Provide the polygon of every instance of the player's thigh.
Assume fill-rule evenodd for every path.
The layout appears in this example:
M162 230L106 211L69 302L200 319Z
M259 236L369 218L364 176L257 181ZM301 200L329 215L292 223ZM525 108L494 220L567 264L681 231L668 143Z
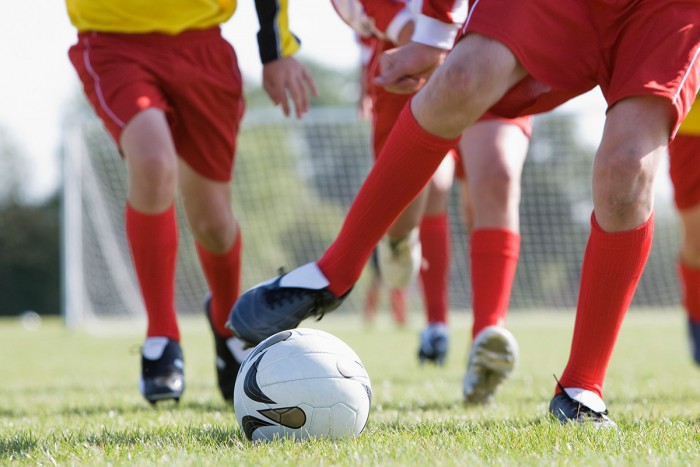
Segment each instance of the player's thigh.
M675 113L674 107L668 101L658 97L643 96L624 99L609 109L601 143L594 159L592 180L593 198L596 219L603 230L610 232L626 231L638 227L648 220L653 210L653 185L658 169L659 163L666 153L666 147Z
M130 171L134 175L139 172L143 172L144 176L157 177L167 174L175 175L177 168L177 156L170 129L165 112L157 108L148 108L133 116L123 128L120 138L120 146Z
M143 212L152 213L161 212L166 209L172 204L176 189L177 169L177 158L168 123L163 111L156 108L150 108L142 111L129 120L121 133L120 142L123 156L126 163L129 181L128 195L128 201L134 208Z
M675 120L675 111L671 102L667 99L655 96L634 96L619 101L608 110L600 147L596 159L640 159L660 148L665 149L670 137L672 126Z

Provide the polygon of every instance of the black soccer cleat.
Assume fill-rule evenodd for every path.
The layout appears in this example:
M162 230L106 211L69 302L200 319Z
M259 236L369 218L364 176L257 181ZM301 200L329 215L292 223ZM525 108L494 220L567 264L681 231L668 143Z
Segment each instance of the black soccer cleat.
M573 423L582 424L589 423L596 427L605 428L613 428L617 425L607 417L608 412L602 399L596 394L591 391L585 390L578 388L564 388L560 385L561 392L553 397L549 405L549 412L562 423Z
M182 350L178 342L166 337L152 337L147 339L142 349L142 374L140 382L140 390L145 399L152 404L162 400L174 399L178 403L185 389L184 376L184 362Z
M241 339L250 345L256 345L277 332L295 328L304 320L312 316L322 319L323 315L339 307L347 294L342 297L337 297L326 288L330 284L315 263L310 263L254 287L243 294L234 306L228 320L227 326Z
M214 338L216 357L215 363L217 374L217 381L221 394L225 401L232 403L236 378L242 362L252 349L245 349L244 342L235 337L225 337L220 335L216 330L213 324L211 316L211 295L208 293L204 303L204 309Z

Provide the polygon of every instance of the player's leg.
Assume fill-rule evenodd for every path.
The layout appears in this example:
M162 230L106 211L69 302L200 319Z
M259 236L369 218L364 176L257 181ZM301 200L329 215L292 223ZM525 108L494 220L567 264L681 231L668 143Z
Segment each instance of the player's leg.
M423 190L404 210L392 224L377 245L377 264L383 282L391 289L400 289L409 286L417 277L422 261L421 245L418 226L423 215L427 198L427 191ZM378 86L372 86L372 143L375 160L379 156L389 134L403 108L410 99L412 95L391 93ZM378 58L374 57L373 62L378 64ZM399 291L395 293L397 297L401 296Z
M178 243L178 236L174 205L177 173L177 158L169 127L164 112L159 109L151 108L139 113L126 124L121 135L120 144L127 165L128 185L126 216L126 231L136 275L144 301L148 321L147 338L143 347L141 391L148 401L180 397L184 386L182 370L182 354L179 345L179 331L175 312L174 293L175 271Z
M205 311L214 335L217 359L216 363L219 388L225 400L232 400L235 377L242 361L247 353L242 342L225 326L229 313L239 294L241 275L241 257L242 235L232 212L230 183L208 179L195 171L183 162L180 166L180 188L187 218L195 240L196 248L210 292L205 299Z
M179 341L179 331L176 320L174 302L174 283L178 236L175 219L174 198L177 174L177 157L164 112L158 109L148 109L137 115L126 125L121 137L121 146L127 166L128 180L127 207L127 234L137 275L141 288L148 316L147 336L163 336Z
M466 172L469 177L469 187L473 213L473 229L470 236L470 256L474 319L472 331L472 343L467 370L463 382L463 391L466 403L487 403L491 401L499 385L510 375L517 361L518 349L516 340L504 325L519 255L520 240L519 227L520 184L522 169L528 149L529 138L519 126L499 120L481 120L464 131L460 144Z
M162 399L179 398L184 388L182 353L179 344L179 334L174 305L174 277L178 235L173 204L177 174L177 159L174 140L165 115L171 108L153 76L163 69L164 54L150 44L148 35L128 36L80 33L78 42L69 50L69 56L83 84L85 94L119 148L128 168L128 190L126 204L126 231L132 257L148 318L147 338L142 350L142 367L141 390L146 399L152 402ZM168 43L159 41L161 47L168 48ZM147 70L142 63L150 63Z
M691 354L695 362L700 366L700 164L696 161L700 153L700 135L693 133L680 134L669 144L670 168L671 179L674 187L674 198L681 222L682 230L682 242L678 260L678 268L682 301L687 315L688 327L691 349ZM696 112L695 106L691 112Z
M487 326L502 326L505 319L519 253L520 238L519 230L520 181L529 141L527 136L518 126L498 120L479 121L464 131L461 143L462 152L469 181L474 219L470 243L474 317L472 338Z
M392 315L395 322L398 326L403 326L406 324L408 308L408 290L405 288L394 288L389 290L389 294L391 310Z
M624 27L599 29L599 38L604 43L614 39L617 47L602 52L603 67L611 71L610 78L602 77L601 88L609 104L603 136L593 167L593 194L594 210L591 231L584 256L576 318L570 358L557 389L558 393L550 403L550 411L562 421L591 421L602 424L610 424L602 397L604 378L619 329L636 288L651 247L653 231L653 180L669 139L689 110L700 86L700 67L697 60L700 49L700 9L682 0L665 2L640 2L631 10L598 9L593 5L587 5L595 21L594 25L620 23L620 14L625 15Z
M230 186L239 125L243 115L242 80L233 48L222 37L218 27L195 32L197 40L187 41L178 48L178 59L169 69L173 71L167 76L168 98L176 112L175 129L186 129L173 133L180 161L179 186L189 226L194 236L198 255L209 289L204 306L214 337L218 383L223 397L231 402L236 377L243 355L243 346L225 326L228 314L239 293L242 237L232 212Z
M427 323L420 335L420 339L418 355L421 362L429 361L439 364L443 364L447 354L449 343L447 324L449 301L450 235L447 206L455 169L454 155L450 153L443 161L429 183L427 189L428 197L420 228L420 238L423 254L423 262L420 273L422 291Z
M396 218L424 187L447 153L457 142L462 130L474 121L512 86L525 76L525 72L508 49L500 43L475 34L460 41L424 87L404 110L393 129L376 164L363 184L351 207L337 239L317 263L311 263L244 294L234 308L229 323L239 336L253 343L258 342L280 329L295 327L301 320L316 314L320 315L337 307L358 279L373 248ZM296 300L286 302L284 306L267 306L262 303L264 295L275 294L282 287L301 291Z
M669 101L660 98L639 96L623 99L609 109L601 143L596 155L593 171L593 189L594 211L591 221L592 227L584 257L576 317L570 356L557 389L557 394L550 404L550 410L559 417L579 419L578 415L567 414L570 408L580 409L579 404L570 404L572 398L593 411L594 420L603 424L610 424L602 397L602 391L606 370L624 317L631 302L651 248L653 232L653 185L659 162L664 155L674 117L674 110Z

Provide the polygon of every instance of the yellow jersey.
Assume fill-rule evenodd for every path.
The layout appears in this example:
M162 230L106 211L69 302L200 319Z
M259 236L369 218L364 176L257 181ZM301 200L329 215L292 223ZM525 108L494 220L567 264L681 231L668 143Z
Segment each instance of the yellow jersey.
M700 97L697 97L691 109L685 119L681 124L678 131L678 134L695 135L700 135Z
M149 33L161 33L174 35L190 29L204 29L217 26L231 18L235 11L237 4L237 0L66 0L67 11L72 24L81 32L91 31L128 34ZM299 49L300 41L289 30L287 0L255 0L260 26L258 41L262 62L266 63L275 59L292 55Z

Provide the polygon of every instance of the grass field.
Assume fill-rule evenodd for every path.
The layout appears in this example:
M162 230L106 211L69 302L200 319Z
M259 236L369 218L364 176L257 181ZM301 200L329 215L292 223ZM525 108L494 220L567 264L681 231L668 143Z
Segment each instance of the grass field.
M604 396L619 430L597 430L591 427L562 426L548 417L546 408L554 387L553 374L561 374L568 354L574 314L511 313L508 324L520 343L521 361L514 375L499 391L495 405L469 409L461 403L461 380L465 367L469 314L452 314L451 351L445 367L419 366L415 357L420 318L417 314L406 329L397 330L388 320L366 329L355 316L337 314L303 325L331 331L349 343L359 353L372 379L373 405L367 429L358 439L336 442L250 444L239 429L230 404L225 403L214 389L213 346L204 319L182 322L187 384L185 396L179 405L171 403L151 408L137 393L141 328L107 330L99 336L65 330L57 320L45 320L40 330L27 330L15 319L0 321L1 370L0 375L0 464L79 465L452 465L485 464L538 465L700 465L700 370L691 365L681 310L658 312L631 312L627 318L609 370Z

